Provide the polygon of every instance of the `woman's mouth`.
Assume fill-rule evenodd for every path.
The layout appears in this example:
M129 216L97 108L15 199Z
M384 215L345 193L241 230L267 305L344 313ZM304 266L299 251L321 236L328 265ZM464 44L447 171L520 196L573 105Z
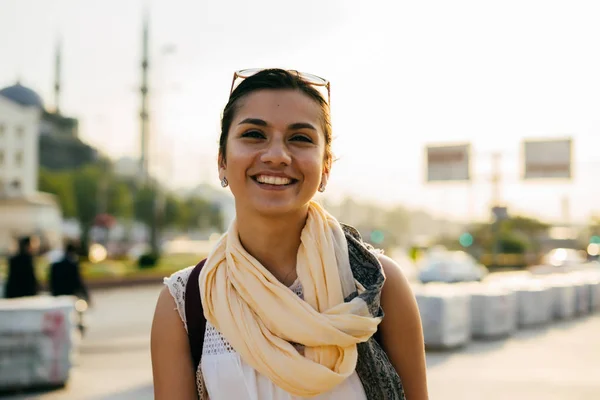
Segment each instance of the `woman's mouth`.
M286 177L259 174L252 177L253 180L262 185L266 185L282 187L291 185L297 182L297 180L292 178Z

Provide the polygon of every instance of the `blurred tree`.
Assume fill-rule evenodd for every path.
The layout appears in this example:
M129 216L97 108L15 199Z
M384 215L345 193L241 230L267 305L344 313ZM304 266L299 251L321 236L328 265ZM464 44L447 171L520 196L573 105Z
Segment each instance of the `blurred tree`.
M526 238L519 234L514 232L501 232L499 239L499 252L509 254L524 254L530 246Z
M539 248L539 237L547 231L550 225L544 222L532 218L520 216L515 216L501 222L499 226L498 239L499 252L515 254L521 254L530 249L535 250ZM470 232L473 237L473 245L485 252L492 252L495 238L492 229L492 224L486 223L472 225Z
M38 187L40 191L53 194L57 197L64 217L67 218L77 217L77 210L73 183L72 174L68 172L53 172L43 168L40 168L38 178Z
M40 165L45 168L51 170L71 170L92 164L97 160L97 150L77 138L68 136L63 137L55 135L40 135L39 140L39 151Z
M156 196L156 191L151 185L147 185L139 188L136 192L134 203L134 213L135 219L149 226L153 223L154 208L154 199Z
M182 227L188 229L207 229L214 228L220 231L223 231L223 218L221 210L217 204L213 204L206 200L200 197L191 197L186 199L181 203L184 210L180 218Z
M165 226L170 227L174 227L186 229L185 222L187 218L188 211L184 202L172 194L166 196L165 204L164 221Z
M127 183L113 178L108 185L108 191L107 195L108 199L107 203L107 212L119 218L128 219L132 218L134 213L134 200L132 192Z
M219 204L213 203L210 206L209 227L215 229L221 233L226 227L224 225L224 218L223 213Z
M99 184L102 174L100 169L96 166L90 165L73 172L73 183L77 213L77 218L81 225L81 239L82 249L87 250L88 246L89 231L93 225L95 217L98 213L99 205Z
M410 216L408 211L402 207L396 207L383 213L382 214L383 220L382 224L385 231L391 232L391 236L389 245L395 246L400 245L407 245L410 239Z
M522 216L514 216L502 222L502 229L510 231L519 231L529 236L537 236L540 234L544 233L549 229L550 225L546 223L536 219Z
M527 243L526 248L537 252L540 248L540 240L541 236L545 235L550 227L550 224L544 222L537 219L521 216L514 216L502 222L500 226L500 235L512 233L521 237L517 240Z
M136 190L134 213L137 220L143 222L149 228L150 236L150 244L153 256L159 257L160 249L159 243L160 239L160 232L163 226L163 219L165 207L164 204L164 194L154 181Z
M39 174L39 190L56 195L65 217L73 217L80 221L82 250L87 250L89 233L97 216L105 213L122 220L137 220L147 225L152 231L153 243L157 242L160 229L167 226L182 229L208 229L213 228L219 231L223 231L223 215L219 205L197 196L183 199L174 194L159 193L154 182L140 188L136 187L135 181L117 176L113 173L110 160L105 158L97 158L95 162L78 169L58 171L54 171L41 167Z

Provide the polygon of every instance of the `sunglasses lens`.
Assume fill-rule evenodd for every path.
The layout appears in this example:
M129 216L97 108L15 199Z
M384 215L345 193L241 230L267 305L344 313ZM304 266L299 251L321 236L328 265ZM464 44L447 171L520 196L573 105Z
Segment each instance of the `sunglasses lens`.
M254 75L262 70L263 69L256 68L252 68L254 69L247 69L241 70L236 73L239 78L245 79L249 77Z
M308 83L318 85L326 85L328 82L324 79L315 75L304 73L300 73L299 75L302 79Z

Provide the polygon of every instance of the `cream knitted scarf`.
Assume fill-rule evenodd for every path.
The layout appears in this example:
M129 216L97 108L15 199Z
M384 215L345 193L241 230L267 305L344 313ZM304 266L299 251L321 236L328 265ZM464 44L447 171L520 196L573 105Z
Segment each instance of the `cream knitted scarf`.
M357 360L357 344L367 341L376 331L381 318L373 316L365 299L374 298L352 277L345 234L338 221L315 202L311 202L306 224L301 234L301 242L297 257L297 273L304 290L304 301L280 282L241 246L235 221L210 254L199 278L201 299L206 319L221 332L246 363L290 394L306 398L330 391L355 371ZM290 343L304 345L304 356ZM348 302L343 300L358 290L358 295Z

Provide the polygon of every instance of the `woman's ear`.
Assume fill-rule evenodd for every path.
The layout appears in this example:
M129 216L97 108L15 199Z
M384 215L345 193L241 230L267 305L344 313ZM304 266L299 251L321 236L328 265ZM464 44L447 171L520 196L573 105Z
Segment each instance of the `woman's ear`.
M328 182L329 176L329 172L324 172L322 176L322 180L321 181L323 186L326 186Z
M318 189L320 193L321 192L324 192L326 188L329 176L329 174L328 172L324 172L322 175L321 181Z
M223 180L224 177L225 179L226 173L226 162L222 154L219 154L218 159L218 166L219 176L219 180Z

